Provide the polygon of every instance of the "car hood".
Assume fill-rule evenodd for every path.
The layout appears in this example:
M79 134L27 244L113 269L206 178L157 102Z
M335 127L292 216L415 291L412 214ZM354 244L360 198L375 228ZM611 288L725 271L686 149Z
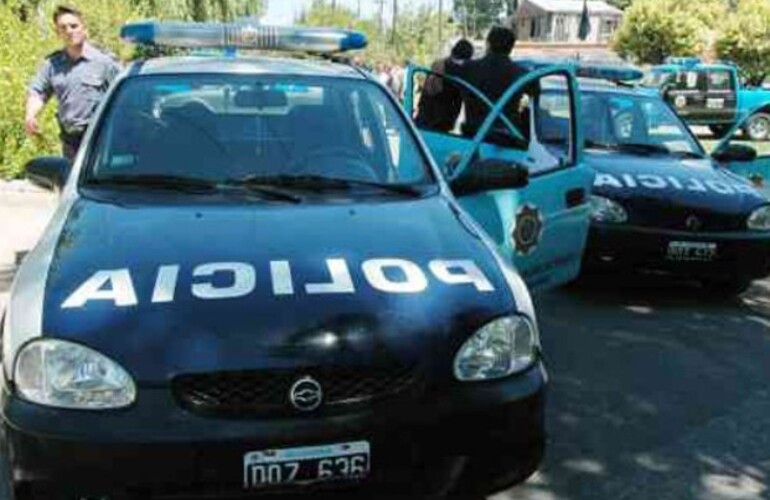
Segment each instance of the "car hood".
M398 358L412 362L434 357L426 354L456 349L467 335L490 319L517 309L508 287L492 253L446 198L435 196L420 199L371 203L203 206L155 203L130 206L79 198L72 206L53 254L46 283L42 326L44 334L81 343L115 359L140 382L164 382L176 374L369 362L376 358ZM474 265L483 278L469 281Z
M587 151L585 160L596 172L592 193L619 201L630 213L631 220L635 212L658 210L662 216L680 211L743 219L753 209L768 202L749 182L725 169L715 167L710 159L683 159L655 156L644 157L608 152L595 152Z

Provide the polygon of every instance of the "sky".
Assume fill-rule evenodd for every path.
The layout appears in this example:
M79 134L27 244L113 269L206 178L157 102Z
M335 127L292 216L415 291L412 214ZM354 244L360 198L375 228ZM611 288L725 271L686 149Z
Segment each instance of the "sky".
M311 4L311 0L268 0L267 14L262 19L262 23L270 25L287 25L292 23L294 19L302 10ZM374 0L360 0L362 17L374 17L377 10L377 2ZM407 2L402 1L400 4L416 7L422 5L431 5L438 6L439 0L410 0ZM337 0L337 4L346 6L355 11L358 7L359 0ZM452 3L451 0L443 0L444 9L448 11ZM389 14L391 10L390 2L386 1L385 13Z

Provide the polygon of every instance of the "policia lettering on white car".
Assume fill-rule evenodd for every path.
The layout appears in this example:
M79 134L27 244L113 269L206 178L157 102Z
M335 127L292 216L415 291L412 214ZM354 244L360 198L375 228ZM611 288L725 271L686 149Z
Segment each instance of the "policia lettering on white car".
M201 264L193 269L192 276L200 279L191 285L191 292L194 297L205 300L228 299L243 297L253 292L256 286L257 276L253 265L241 262L217 262ZM136 306L139 301L129 269L97 270L62 302L61 309L82 308L90 301L112 301L116 307ZM373 289L387 293L411 294L424 292L429 284L427 275L415 262L395 258L367 259L360 266L366 280ZM491 292L496 290L478 266L472 260L431 260L427 266L434 278L447 285L471 284L480 292ZM326 259L326 265L329 277L328 282L304 283L304 292L309 295L356 293L356 289L347 261L343 259ZM173 302L176 295L177 281L182 267L178 265L163 265L158 268L150 302L155 303ZM290 261L269 261L269 269L273 296L295 296L295 281L292 275ZM207 279L217 274L228 274L232 277L227 286L217 286Z
M684 179L673 176L663 176L651 174L630 174L614 175L606 173L597 173L594 182L594 187L614 187L619 189L640 187L663 190L672 188L676 190L707 193L711 192L724 195L730 195L738 193L752 194L755 190L749 185L737 183L730 183L713 180L707 180L703 181L695 178Z

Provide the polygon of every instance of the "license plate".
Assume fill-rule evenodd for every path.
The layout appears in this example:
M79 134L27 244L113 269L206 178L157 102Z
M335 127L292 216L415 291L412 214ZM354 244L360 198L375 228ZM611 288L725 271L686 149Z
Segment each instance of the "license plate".
M720 109L724 108L724 99L718 98L708 98L707 101L706 105L707 109Z
M244 488L249 489L281 485L310 483L324 481L361 479L368 476L370 467L370 447L367 441L351 442L317 446L290 448L249 452L244 455Z
M679 261L687 261L704 262L713 261L717 256L717 244L712 242L694 242L672 241L668 245L666 257L668 260Z

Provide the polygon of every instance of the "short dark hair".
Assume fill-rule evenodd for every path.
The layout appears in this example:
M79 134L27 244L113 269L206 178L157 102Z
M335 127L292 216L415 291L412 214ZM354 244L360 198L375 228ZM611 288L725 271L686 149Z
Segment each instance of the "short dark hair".
M58 21L59 17L63 15L69 14L74 16L78 18L83 23L83 15L81 11L74 7L69 5L58 5L54 11L53 16L53 21L55 25Z
M512 29L502 26L493 26L490 30L487 36L487 43L491 52L499 54L509 55L513 49L516 41L516 34Z
M466 39L459 39L453 47L451 51L451 57L455 59L466 60L471 59L473 56L474 48L471 42Z

